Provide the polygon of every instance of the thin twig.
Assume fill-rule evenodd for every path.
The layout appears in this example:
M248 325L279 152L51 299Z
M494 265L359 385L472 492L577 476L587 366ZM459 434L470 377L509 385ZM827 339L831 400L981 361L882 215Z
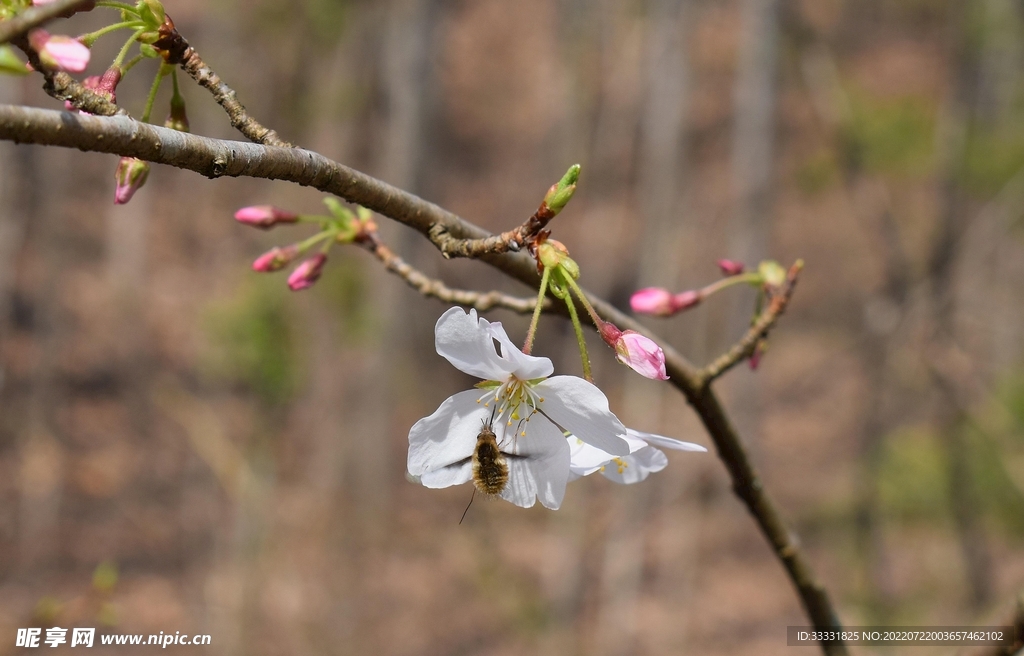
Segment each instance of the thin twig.
M195 171L209 177L238 176L286 180L331 193L418 230L436 242L431 234L439 224L454 239L487 239L488 232L427 201L310 151L217 140L138 123L126 117L97 117L0 104L0 139L76 148L88 151L115 153ZM795 535L787 527L779 510L764 489L739 436L710 386L700 386L697 369L673 348L651 335L644 327L592 293L586 292L599 315L623 329L633 330L655 340L662 347L671 384L681 391L700 417L730 475L735 492L745 504L785 568L813 625L819 630L835 630L841 627L825 588L820 584ZM536 263L528 254L520 253L485 254L479 259L536 289L538 282ZM845 645L831 643L822 646L828 655L846 655Z
M37 53L30 45L27 38L23 35L15 38L12 43L22 50L34 68L42 74L45 80L43 88L46 93L56 99L69 102L72 106L81 111L100 116L128 115L127 111L121 108L104 96L100 95L85 87L65 72L53 71L47 69L40 61Z
M404 261L379 240L375 233L372 238L360 243L382 263L386 269L402 278L410 286L426 296L430 296L446 302L475 308L479 311L485 311L497 307L508 309L523 314L530 314L536 306L536 299L513 297L497 291L485 292L451 289L439 280L431 278ZM551 305L550 299L545 299L545 309L550 309Z
M61 17L69 17L78 11L87 11L94 8L94 0L55 0L47 4L30 7L13 17L0 21L0 44L10 42L20 36L24 35L33 28L37 27L53 19Z
M159 30L161 38L153 45L163 52L168 63L179 66L198 84L209 91L228 116L231 125L252 142L269 146L292 147L292 144L280 139L275 131L264 126L250 116L243 105L237 100L236 92L223 81L201 58L195 50L177 30L170 18L166 16L164 25Z
M754 322L742 338L725 353L696 373L694 382L701 388L706 387L714 380L743 360L750 357L761 340L765 339L777 320L784 312L792 296L803 262L799 261L789 269L785 283L771 296L768 306Z
M454 257L479 258L487 254L496 254L519 251L530 238L541 232L556 214L547 206L546 202L542 202L539 208L526 222L512 230L482 239L460 239L451 235L443 225L437 225L431 230L430 237L446 259Z

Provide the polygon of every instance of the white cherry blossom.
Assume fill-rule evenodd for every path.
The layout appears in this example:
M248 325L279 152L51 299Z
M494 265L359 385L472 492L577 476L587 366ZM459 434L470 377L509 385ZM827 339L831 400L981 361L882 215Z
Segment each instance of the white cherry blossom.
M573 376L551 376L553 369L550 359L523 354L510 340L501 325L478 318L475 311L453 307L440 317L435 328L435 350L461 371L484 380L475 389L458 393L446 399L434 413L414 424L409 433L408 473L428 488L441 488L468 482L473 476L472 458L482 427L492 424L499 449L504 455L509 471L508 481L499 496L521 507L531 507L538 498L546 508L557 509L561 503L569 476L570 450L564 435L567 430L604 453L627 456L631 450L625 439L626 429L610 410L605 396L594 384Z
M567 436L570 449L570 481L599 471L608 479L621 484L629 484L643 481L652 473L663 470L667 465L668 460L665 454L654 446L676 450L696 452L707 452L706 448L699 445L649 433L628 429L625 438L630 447L630 453L625 456L615 456L583 442L572 435Z

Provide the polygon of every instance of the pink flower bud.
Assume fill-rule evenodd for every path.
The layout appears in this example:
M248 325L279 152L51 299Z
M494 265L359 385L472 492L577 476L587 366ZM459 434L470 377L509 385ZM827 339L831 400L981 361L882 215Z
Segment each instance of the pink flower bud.
M726 259L719 259L717 263L723 274L727 276L734 276L743 273L745 268L742 262Z
M258 272L271 272L276 271L290 264L300 253L298 247L293 244L283 248L275 247L260 256L253 262L252 269Z
M703 298L702 294L698 291L688 290L675 295L674 296L672 302L673 312L687 309L700 303Z
M73 72L82 72L89 63L90 51L85 45L75 39L65 36L51 36L43 29L36 29L30 33L29 40L32 47L38 54L40 60L47 68Z
M667 380L664 352L654 341L632 330L627 330L622 332L614 346L618 360L643 376L655 380Z
M292 272L288 279L288 286L293 291L297 291L309 288L318 280L322 273L323 267L327 257L324 253L320 253L305 260Z
M242 208L235 213L234 218L241 223L263 229L268 229L279 223L295 223L298 219L298 215L270 205L260 205L258 206L251 206Z
M652 287L639 290L633 294L630 300L630 305L634 312L662 316L669 316L674 312L673 299L673 295L666 289Z
M115 173L116 186L115 191L115 204L126 204L146 182L150 169L149 163L132 157L121 157Z
M85 88L107 99L112 103L116 103L116 87L120 80L122 74L119 67L113 67L104 72L102 76L90 76L85 78L82 83ZM75 106L69 101L65 101L65 108L69 111L75 111Z
M116 88L120 81L123 75L121 67L113 66L105 71L100 78L97 88L97 92L107 96L111 102L116 102Z

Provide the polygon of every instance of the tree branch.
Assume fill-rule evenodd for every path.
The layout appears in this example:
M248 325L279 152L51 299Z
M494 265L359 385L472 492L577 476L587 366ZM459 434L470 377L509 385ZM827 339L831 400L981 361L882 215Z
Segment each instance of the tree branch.
M724 354L695 374L695 384L703 388L737 364L752 355L758 343L766 337L778 319L784 312L792 296L803 263L800 259L789 269L786 280L781 289L771 296L768 307L756 320L741 339Z
M386 269L402 278L411 287L426 296L430 296L446 302L475 308L479 311L485 311L497 307L508 309L523 314L532 313L536 305L536 298L519 298L510 296L497 291L481 292L450 289L441 281L430 277L408 264L381 242L377 235L373 232L372 237L360 243L383 264ZM551 311L552 306L551 299L545 299L545 310Z
M79 11L91 10L94 6L94 0L55 0L48 4L30 7L13 17L0 22L0 44L9 42L35 28L53 19L61 17L68 17Z
M120 115L127 116L128 112L106 98L85 87L65 72L48 70L39 60L38 54L30 45L26 36L20 35L13 40L13 44L23 51L35 70L40 71L45 80L43 87L44 91L53 98L71 103L76 109L92 114L106 116Z
M180 66L197 84L210 92L216 101L228 115L231 125L252 142L269 146L292 147L292 144L280 139L275 131L265 127L248 114L245 108L236 98L236 92L223 81L201 58L195 50L177 30L169 16L165 16L165 21L159 32L161 38L153 45L164 52L168 63Z
M444 226L439 225L432 229L430 237L446 259L454 257L479 258L487 254L496 254L519 251L528 240L539 233L556 214L543 201L537 211L523 224L515 229L481 239L459 239L448 233Z
M290 181L331 193L418 230L439 247L437 234L441 228L453 239L487 239L491 234L434 204L310 151L216 140L139 123L125 117L97 117L0 104L0 139L75 148L134 157L194 171L210 177L241 176ZM820 630L841 628L825 588L818 582L808 559L782 519L782 515L764 489L740 439L710 386L702 385L698 370L673 348L656 339L644 327L599 298L587 292L596 310L605 320L655 339L664 350L670 382L681 391L700 417L730 475L735 492L745 504L785 568L813 625ZM524 253L486 253L479 258L514 278L536 288L539 279L533 258ZM843 643L822 644L826 655L847 654Z

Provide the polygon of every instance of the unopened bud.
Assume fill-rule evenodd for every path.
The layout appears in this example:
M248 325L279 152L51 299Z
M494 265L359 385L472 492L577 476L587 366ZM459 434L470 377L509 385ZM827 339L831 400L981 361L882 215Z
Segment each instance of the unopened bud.
M654 341L632 330L627 330L622 332L614 346L618 360L646 378L654 380L667 380L668 376L666 371L664 351Z
M139 6L139 13L141 18L148 24L158 27L164 23L165 15L165 11L162 3L157 0L142 0Z
M116 103L116 88L121 78L122 74L120 67L111 67L100 76L89 76L83 80L82 85L94 93L108 100L112 103ZM74 107L70 101L65 101L66 110L71 111Z
M780 287L786 282L786 271L778 262L771 260L767 260L760 263L758 270L764 284L769 287Z
M251 206L242 208L235 213L234 218L241 223L263 229L268 229L279 223L296 223L299 215L270 205L260 205L258 206Z
M575 280L579 278L580 271L579 266L568 254L567 248L561 243L555 240L548 240L545 241L537 247L537 258L544 267L553 270L560 267L564 272Z
M190 128L184 99L181 95L176 93L172 96L170 104L170 113L165 122L165 127L186 133L190 132Z
M571 199L575 191L580 171L580 164L573 164L559 182L550 187L544 198L544 203L553 215L557 215Z
M288 286L293 291L297 291L309 288L320 278L327 257L324 253L319 253L314 256L303 261L291 274L288 279Z
M126 204L146 182L150 169L149 163L133 157L121 157L115 173L116 186L115 191L115 204Z
M35 29L29 35L29 42L33 49L38 53L40 62L49 69L76 72L82 72L87 66L90 59L90 51L86 46L77 40L67 36L52 36L42 29Z
M100 77L97 89L99 92L103 92L109 95L111 102L116 102L116 88L122 78L123 72L121 68L117 66L112 66L105 71Z
M121 69L117 67L113 67L103 72L103 75L91 75L82 82L82 86L96 94L104 97L112 102L117 102L118 98L117 93L118 83L121 82Z
M727 276L734 276L743 273L745 268L742 262L726 259L719 259L717 263L723 274Z
M271 272L279 270L291 263L294 259L300 255L300 251L296 245L292 244L283 248L275 247L258 257L252 264L252 270L259 272Z
M632 295L630 299L630 304L633 311L638 313L647 314L651 314L659 316L669 316L674 312L673 295L667 289L651 287L639 290Z

